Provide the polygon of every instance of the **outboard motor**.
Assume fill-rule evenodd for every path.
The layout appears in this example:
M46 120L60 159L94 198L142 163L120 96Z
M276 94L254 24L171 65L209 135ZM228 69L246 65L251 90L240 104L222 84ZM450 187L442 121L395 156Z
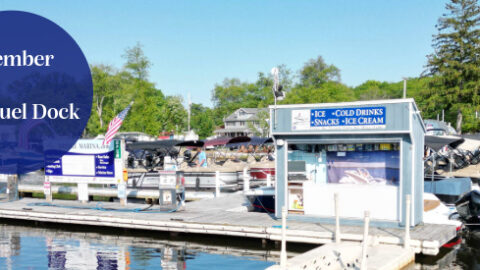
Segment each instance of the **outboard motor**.
M466 167L468 164L465 157L463 153L462 153L457 149L455 149L452 153L453 163L453 167L456 169L460 169Z
M471 164L475 165L479 163L480 161L480 148L478 148L472 153L473 157L471 163Z
M468 193L467 193L460 198L455 204L458 213L461 218L465 221L469 223L480 223L479 215L480 217L480 191L474 190Z
M138 166L138 162L133 154L129 154L127 160L127 166L130 168L136 168Z
M190 161L192 157L192 154L190 150L185 150L183 154L185 162L186 161Z

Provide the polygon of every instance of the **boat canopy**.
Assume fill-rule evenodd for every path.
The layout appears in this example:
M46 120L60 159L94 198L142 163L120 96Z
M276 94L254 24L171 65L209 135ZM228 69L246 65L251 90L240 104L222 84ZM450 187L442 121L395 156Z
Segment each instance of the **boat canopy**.
M465 141L462 137L450 136L441 136L429 135L425 135L425 146L430 148L435 151L439 150L443 147L447 145L453 148L457 147Z
M204 146L202 141L191 141L169 140L159 140L159 141L137 142L133 142L126 145L126 147L128 151L137 150L155 150L175 147L176 146L185 146L200 147Z
M230 144L235 143L243 143L248 142L252 139L250 137L244 136L240 136L236 137L222 137L209 140L205 141L204 147L214 146L217 146Z
M199 140L190 140L188 141L184 141L176 145L176 146L183 147L203 147L205 143L203 141Z
M225 146L230 147L236 147L252 145L253 146L262 145L270 143L273 143L273 139L272 138L260 137L251 137L251 140L248 142L244 142L230 143Z

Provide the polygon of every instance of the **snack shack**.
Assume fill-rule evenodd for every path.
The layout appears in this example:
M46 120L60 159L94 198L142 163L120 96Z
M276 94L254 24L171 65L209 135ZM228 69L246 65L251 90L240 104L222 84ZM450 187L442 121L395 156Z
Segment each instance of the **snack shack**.
M423 213L423 160L425 128L419 111L413 99L397 99L393 100L367 101L338 103L281 105L270 107L271 122L271 133L274 138L277 156L276 165L275 215L280 218L283 205L287 208L291 219L334 220L334 193L338 194L342 223L358 223L362 221L365 210L369 210L372 222L390 225L404 225L405 217L405 200L407 195L411 195L411 226L422 223Z

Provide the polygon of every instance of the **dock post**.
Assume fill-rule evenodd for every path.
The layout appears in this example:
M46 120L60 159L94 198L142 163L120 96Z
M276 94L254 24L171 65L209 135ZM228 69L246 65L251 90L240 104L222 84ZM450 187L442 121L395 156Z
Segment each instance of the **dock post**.
M220 171L216 171L215 178L215 196L216 198L220 196Z
M250 180L248 173L248 169L245 167L243 170L243 191L246 192L250 190L250 184L249 180Z
M362 270L366 270L367 268L367 257L368 241L369 221L370 217L370 213L367 209L364 214L364 230L362 246L362 254L361 265L360 269Z
M410 217L411 199L411 195L409 194L407 194L405 200L405 229L404 244L404 248L408 248L409 247L410 237Z
M7 178L7 186L6 191L8 199L8 201L12 201L18 199L18 175L16 174L12 175L9 175Z
M44 189L45 198L47 202L51 202L53 201L53 197L51 187L51 183L48 177L50 176L46 176L43 187Z
M339 208L339 197L338 193L334 193L334 198L335 216L335 243L340 243L341 241L340 231L340 227Z
M282 206L282 222L281 241L281 245L280 264L280 268L283 269L287 269L287 260L286 241L286 233L287 221L286 223L287 215L287 210L285 206Z
M271 174L267 173L266 176L266 185L267 187L271 187L272 186L271 179Z
M77 184L77 191L78 195L77 196L79 201L83 202L81 203L86 203L89 201L88 188L88 183L84 183L80 182L78 183Z

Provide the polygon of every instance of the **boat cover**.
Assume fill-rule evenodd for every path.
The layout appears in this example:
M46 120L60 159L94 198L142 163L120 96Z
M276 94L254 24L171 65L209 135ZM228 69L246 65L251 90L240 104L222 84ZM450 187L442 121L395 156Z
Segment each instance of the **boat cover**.
M128 143L126 147L128 151L137 150L154 150L170 148L177 146L182 147L202 147L204 146L204 142L200 140L191 140L187 141L173 140L158 140L160 141L138 142Z
M183 147L203 147L205 143L203 141L199 140L192 140L188 141L184 141L177 144L176 145L176 146Z
M248 142L252 139L250 137L244 136L239 136L237 137L222 137L210 140L205 141L204 147L214 146L227 145L227 144L236 143Z
M225 145L228 147L239 147L243 145L243 146L254 145L252 146L262 145L273 142L273 139L271 138L259 137L251 137L251 140L248 142L228 143L230 144Z
M436 151L440 150L443 147L447 145L453 148L457 147L465 141L463 138L454 136L443 136L425 135L425 146L426 146Z
M171 148L178 145L180 143L182 143L182 141L176 140L160 140L158 141L138 142L133 142L126 145L126 147L127 151L138 150L155 150L160 149Z

